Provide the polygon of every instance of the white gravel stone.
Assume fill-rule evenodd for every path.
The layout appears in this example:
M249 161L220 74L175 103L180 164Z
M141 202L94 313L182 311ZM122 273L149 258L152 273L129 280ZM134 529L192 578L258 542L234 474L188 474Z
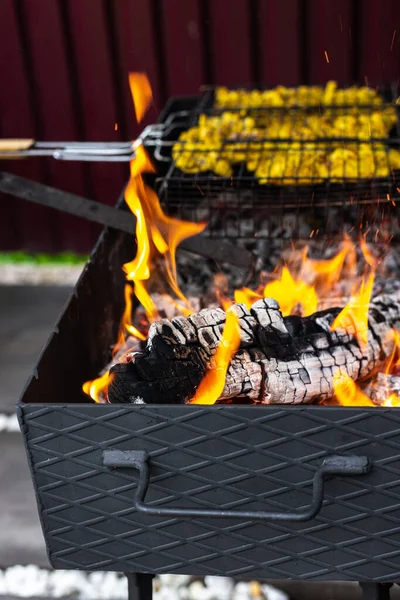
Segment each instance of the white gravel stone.
M232 579L223 577L215 576L205 576L205 582L206 586L212 590L213 596L218 600L230 600L234 586L234 583Z
M262 584L261 588L266 600L289 600L289 597L285 592L267 584Z
M89 573L82 571L50 571L33 565L23 566L18 565L4 570L0 570L0 596L14 596L24 598L32 597L63 598L82 600L126 600L128 592L126 577L121 573L99 571ZM154 600L290 600L286 594L266 584L258 585L263 592L256 598L251 592L252 588L250 583L240 582L235 585L234 581L229 578L210 576L205 577L204 582L187 575L161 575L154 579Z
M22 566L17 565L0 572L0 595L9 595L23 597L44 597L63 598L72 596L82 600L121 600L127 598L127 582L125 576L112 572L103 572L87 573L79 571L49 571L45 569L41 569L34 565Z
M250 587L248 582L238 582L234 588L232 596L232 600L250 600L251 598L250 591Z
M15 414L9 415L4 414L0 414L0 432L18 432L19 430L19 426L18 422L17 417Z
M191 583L188 589L189 591L189 600L214 600L215 598L212 591L204 586L200 581L195 581Z
M190 582L191 576L190 575L168 574L157 577L157 579L162 585L174 587L178 587L185 586Z
M178 589L172 587L164 586L166 587L161 587L159 590L154 592L153 595L153 599L156 600L181 600L181 596Z

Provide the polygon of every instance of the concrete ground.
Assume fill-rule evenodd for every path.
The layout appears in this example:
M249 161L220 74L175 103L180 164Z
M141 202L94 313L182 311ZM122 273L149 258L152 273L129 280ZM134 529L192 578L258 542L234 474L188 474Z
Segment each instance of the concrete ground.
M50 334L57 319L72 290L72 287L48 286L0 286L0 413L13 414L17 402L26 381L31 374L42 348ZM21 437L19 433L0 432L0 568L18 564L35 564L43 567L48 565L43 538L37 512L35 498Z
M72 291L72 287L52 286L0 286L0 403L0 413L13 412L25 382L31 374L41 351L49 336L63 307Z

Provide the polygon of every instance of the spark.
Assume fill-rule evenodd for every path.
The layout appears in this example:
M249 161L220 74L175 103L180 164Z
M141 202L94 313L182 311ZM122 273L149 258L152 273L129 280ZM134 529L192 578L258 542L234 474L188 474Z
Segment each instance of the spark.
M117 131L118 129L118 125L117 121L114 125L114 130Z
M393 47L396 34L396 29L394 29L394 30L391 43L390 51L392 51Z
M202 196L203 195L204 197L204 193L200 186L196 183L195 184L195 185L198 189Z
M324 51L326 62L329 64L330 63L328 54L326 50Z

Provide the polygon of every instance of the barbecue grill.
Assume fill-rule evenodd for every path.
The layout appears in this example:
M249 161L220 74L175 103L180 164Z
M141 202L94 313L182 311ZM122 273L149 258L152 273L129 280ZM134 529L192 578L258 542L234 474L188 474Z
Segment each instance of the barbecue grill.
M129 574L131 598L150 594L148 575L163 573L212 574L250 579L259 578L311 580L353 580L370 583L377 597L388 597L386 584L400 581L400 470L397 462L400 451L400 416L396 409L311 406L291 406L102 405L89 404L81 389L82 382L97 375L110 358L110 348L115 341L123 308L124 277L120 266L132 258L132 237L126 233L105 229L23 393L18 411L50 562L54 568L123 571ZM174 165L166 162L166 179L156 181L165 207L181 216L199 197L183 197L184 188L174 188ZM277 190L275 199L257 196L249 194L254 223L262 211L278 204L283 212L288 191ZM197 99L172 100L163 116L163 138L170 115L184 111L191 118L191 107L199 106ZM192 192L199 185L206 198L216 199L214 186L225 186L227 182L207 177L207 181L190 177ZM152 146L156 160L162 159L158 142ZM223 235L223 227L215 228L212 235ZM330 207L320 199L321 210Z
M121 570L127 572L213 574L250 578L330 579L392 582L400 579L400 549L397 539L400 525L398 488L400 479L398 465L400 418L395 409L339 408L335 407L151 406L88 405L79 389L84 378L96 375L108 358L106 350L114 342L121 313L124 281L120 266L132 253L130 236L109 230L101 238L24 391L18 411L36 492L39 512L51 564L56 568Z

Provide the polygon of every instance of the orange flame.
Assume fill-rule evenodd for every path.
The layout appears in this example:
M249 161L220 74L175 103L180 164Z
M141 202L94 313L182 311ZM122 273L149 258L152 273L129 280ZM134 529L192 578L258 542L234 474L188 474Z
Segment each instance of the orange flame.
M146 217L146 221L149 225L152 240L158 252L164 256L165 266L167 274L168 282L173 292L188 305L188 301L180 289L177 281L176 260L176 250L179 244L184 240L190 237L197 235L203 231L208 224L205 222L197 223L179 220L175 218L167 216L163 211L156 193L150 188L145 186L146 195L143 205L143 209Z
M125 306L123 316L121 321L119 338L125 340L124 330L126 330L133 336L145 342L146 338L131 322L132 314L132 295L133 291L131 286L127 283L124 290Z
M367 263L371 268L376 269L376 268L378 264L378 260L376 256L372 253L367 243L364 236L360 236L360 245L364 258Z
M123 266L127 279L134 282L134 292L140 302L144 307L148 318L151 322L158 318L158 312L147 290L144 282L150 278L150 264L152 256L157 253L163 256L168 285L178 298L186 304L187 310L192 311L189 303L179 286L177 281L176 262L176 250L178 246L184 239L202 233L207 223L193 223L179 220L168 216L163 212L157 195L154 190L144 184L142 176L144 171L154 170L143 147L139 146L137 150L137 157L131 164L131 177L125 193L125 199L136 219L137 254L133 261L127 263Z
M127 280L133 282L133 292L145 310L147 318L151 322L159 318L157 307L145 286L151 276L152 262L157 256L162 257L164 265L166 282L174 293L186 306L177 305L182 313L187 315L193 312L177 281L176 262L175 254L177 246L185 239L203 231L207 223L192 223L165 216L155 191L144 184L143 172L154 172L154 168L143 146L139 144L135 150L135 158L130 164L130 178L125 194L125 200L136 219L136 234L137 250L135 258L123 266ZM152 98L151 90L147 77L141 73L130 73L129 81L138 121L140 121ZM114 350L114 355L124 343L127 332L144 341L144 336L132 323L132 288L128 284L125 288L125 307L120 326L118 340ZM100 393L104 393L110 380L107 373L100 378L83 384L84 391L98 402Z
M305 272L313 277L317 286L318 286L320 293L328 292L338 281L343 268L344 263L351 249L351 245L345 240L343 248L334 256L331 259L321 260L312 259L307 256L308 252L308 247L305 248L303 259L301 267L301 272Z
M334 375L333 382L334 393L339 404L343 406L375 406L374 404L366 394L360 390L354 381L346 374L338 370Z
M235 290L234 295L235 302L238 304L244 304L249 310L256 301L261 299L262 297L261 295L246 287L244 287L238 290Z
M274 298L279 304L283 316L290 315L294 308L299 304L303 307L305 316L312 314L317 310L318 302L318 298L314 287L300 281L296 281L292 276L287 266L283 267L280 279L267 284L264 289L264 297Z
M391 394L382 404L382 406L387 407L399 407L400 405L400 398L395 394Z
M225 386L226 374L231 360L236 353L240 345L240 329L238 317L236 313L231 309L226 312L226 320L221 339L213 358L213 365L202 380L191 403L196 404L206 404L210 405L215 403L221 395Z
M83 384L82 389L84 393L88 395L97 403L104 403L106 400L106 393L109 385L113 379L113 375L110 375L110 371L108 371L102 375L102 376L91 381L88 381Z
M385 370L385 374L390 374L394 369L400 365L400 335L398 331L393 328L389 334L393 339L393 349L391 354L388 360Z
M142 119L152 101L152 90L147 76L145 73L133 72L129 74L129 84L134 106L137 122L139 123Z
M368 319L369 307L374 281L374 271L368 277L366 282L364 278L358 291L352 295L349 301L335 319L331 326L332 331L339 329L346 329L356 337L361 349L365 348L368 342Z
M378 406L371 401L371 400L357 385L348 375L337 371L334 375L333 382L333 386L336 399L341 406L358 406L362 407L369 406ZM395 393L391 393L384 401L381 406L388 407L400 407L400 399Z

